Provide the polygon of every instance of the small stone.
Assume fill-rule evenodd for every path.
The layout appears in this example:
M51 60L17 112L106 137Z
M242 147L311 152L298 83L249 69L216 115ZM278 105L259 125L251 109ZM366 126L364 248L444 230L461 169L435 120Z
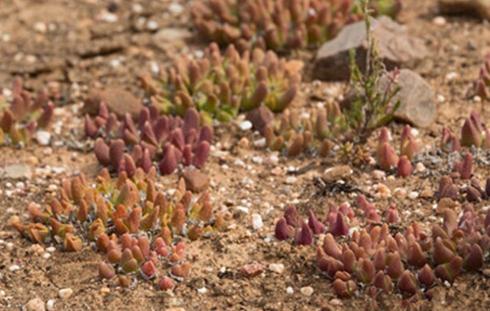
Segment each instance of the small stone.
M137 117L143 107L143 103L131 93L120 87L112 86L105 89L92 92L86 101L83 108L83 112L95 115L98 113L99 106L101 102L105 102L110 111L121 117L128 113L134 117Z
M418 198L419 197L419 193L414 191L413 191L409 193L408 196L409 198L413 200L414 199Z
M314 289L310 286L305 286L307 287L302 287L300 290L300 291L303 295L308 297L312 295L314 291Z
M255 147L259 148L263 148L266 147L267 143L265 138L261 138L259 139L258 139L253 142Z
M353 171L350 166L346 165L340 165L333 167L329 168L324 171L324 179L329 182L334 181L341 179L344 179L349 176L353 173Z
M482 273L484 273L482 274L488 278L490 278L490 269L483 269Z
M378 180L384 180L386 177L386 173L384 171L380 170L375 170L371 173L373 177L374 178Z
M281 263L275 264L277 263L273 263L269 265L269 270L276 273L281 274L283 273L285 268L283 264Z
M286 289L286 293L290 295L292 295L294 293L294 289L290 286L289 285Z
M0 178L21 179L31 179L32 175L32 172L31 167L25 164L13 164L4 167L0 167Z
M425 171L426 169L426 168L422 162L418 162L415 167L415 171L419 173L421 173Z
M247 277L253 277L258 275L262 273L264 269L264 266L261 264L257 262L252 262L252 263L244 265L240 270L242 274L243 274Z
M51 135L49 132L42 130L38 130L35 135L35 137L38 143L43 146L49 145L51 139Z
M412 67L423 60L429 54L423 41L410 35L405 27L397 23L387 16L382 16L377 19L372 19L372 36L376 42L377 51L380 57L386 65L388 70L394 69L396 67ZM366 26L364 21L360 21L344 27L334 39L327 42L321 47L317 53L314 66L314 75L316 79L331 80L347 80L350 74L349 69L349 57L351 49L355 49L358 55L364 55L366 50Z
M15 264L10 266L9 265L9 270L10 272L14 272L18 270L20 270L20 266Z
M49 299L46 304L46 307L47 311L54 311L55 309L55 304L56 300L52 299Z
M186 184L186 188L193 192L199 193L207 189L209 185L209 177L205 174L200 171L201 170L188 169L183 173L183 177L185 181Z
M152 39L155 45L162 50L166 50L172 47L178 48L180 47L184 47L187 39L191 37L191 33L187 29L183 28L177 28L165 27L161 29L155 34L154 34Z
M70 288L64 288L59 290L58 294L61 299L65 300L72 296L73 292L74 291Z
M175 15L179 15L180 14L184 11L184 7L180 4L176 2L172 2L168 8L169 12Z
M268 124L273 120L274 116L274 115L270 110L270 109L263 105L261 105L261 106L249 112L246 117L252 124L254 129L258 131L263 135L264 135L264 131Z
M438 26L442 26L446 24L446 20L445 18L441 16L438 16L433 19L433 23Z
M288 176L286 179L286 184L295 184L297 181L297 177L293 176Z
M263 223L262 218L260 214L255 213L253 214L252 215L252 226L255 231L259 230L263 227Z
M111 291L109 287L103 287L100 289L100 293L105 296L106 295L110 293Z
M252 129L252 123L250 121L246 120L241 122L240 122L239 126L242 131L247 131L251 129Z
M47 310L45 308L44 301L39 298L32 298L34 299L29 300L27 304L24 306L26 311L43 311Z
M206 294L208 291L209 290L205 287L201 287L203 288L198 288L197 291L199 294Z
M395 112L395 117L401 120L412 124L418 127L427 127L431 125L435 119L437 112L435 101L435 94L431 85L423 78L415 72L407 69L401 69L397 77L397 85L400 89L393 99L393 102L400 102L400 106ZM390 82L389 73L380 79L379 86L379 90L385 90Z

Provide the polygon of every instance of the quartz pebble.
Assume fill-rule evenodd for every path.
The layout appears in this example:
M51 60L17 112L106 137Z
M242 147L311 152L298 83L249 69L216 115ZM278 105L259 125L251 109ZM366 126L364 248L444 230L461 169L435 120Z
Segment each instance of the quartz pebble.
M54 299L49 299L46 304L46 307L48 311L51 311L55 310L55 304L56 300Z
M72 296L73 292L74 291L70 288L64 288L59 290L58 294L61 299L65 300Z
M312 295L314 291L314 289L310 286L305 286L307 287L302 287L300 290L300 291L303 295L308 297Z
M281 274L282 274L285 268L283 264L281 263L273 263L269 265L269 270L276 273Z
M252 226L254 230L259 230L263 227L263 223L262 218L260 214L255 213L253 214L252 215Z
M252 129L252 123L250 121L246 120L241 122L240 122L239 126L242 131L246 131Z
M294 289L290 286L286 288L286 293L290 295L294 293Z
M48 132L43 130L39 130L38 132L37 130L35 137L38 143L43 146L49 145L51 138L51 134Z
M29 300L27 304L25 306L25 310L28 311L45 311L46 309L43 300L42 300L39 298L34 298L30 300Z

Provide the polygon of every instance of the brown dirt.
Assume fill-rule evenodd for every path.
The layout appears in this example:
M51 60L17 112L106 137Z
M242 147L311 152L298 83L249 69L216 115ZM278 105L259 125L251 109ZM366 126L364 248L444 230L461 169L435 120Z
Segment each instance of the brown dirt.
M170 28L185 32L189 25L186 13L171 13L172 3L186 5L185 1L6 0L0 6L0 85L9 86L14 75L25 76L28 87L35 88L47 82L60 89L66 100L58 107L53 146L45 147L34 144L25 149L1 148L0 164L24 163L33 169L33 177L23 181L24 188L15 180L0 180L0 298L0 310L18 310L32 298L39 297L44 301L56 299L55 310L215 310L338 310L366 309L371 306L365 294L345 300L337 300L330 287L330 282L316 270L313 251L273 241L273 224L287 203L295 203L303 209L311 208L323 215L328 202L352 201L353 194L343 190L322 192L316 180L327 168L339 164L336 159L319 160L306 155L293 160L252 146L259 137L254 134L241 132L235 122L217 131L220 144L215 149L205 170L212 177L211 189L216 208L228 210L234 215L231 228L215 237L190 244L189 255L194 261L191 276L177 286L173 294L158 292L149 282L140 282L130 289L122 289L98 280L96 265L99 255L88 247L78 254L69 254L55 250L47 260L16 233L7 228L7 220L13 215L23 215L28 202L41 200L62 178L81 171L89 175L97 173L96 160L81 141L81 99L93 86L113 84L121 85L138 94L137 75L169 61L173 55L203 49L203 45L189 39L166 42L157 31ZM407 26L411 33L424 39L432 54L418 70L432 85L441 100L437 121L431 128L419 131L424 143L433 149L443 126L450 126L456 130L470 110L480 108L469 93L484 54L490 51L490 27L487 23L465 17L446 17L446 25L437 25L432 21L437 15L436 1L409 0L399 19ZM389 178L382 181L373 181L370 167L353 167L354 173L344 179L347 184L362 189L368 189L373 183L384 182L393 192L396 187L429 195L415 201L401 195L375 200L381 208L394 201L400 208L405 222L412 220L434 221L432 206L435 202L431 195L447 165L433 164L430 155L420 158L429 171L404 181ZM490 306L490 279L482 274L465 274L449 287L440 286L432 301L420 301L415 306L423 310L459 309L464 310L488 310ZM259 262L265 266L264 273L252 278L240 275L240 267L252 262ZM302 94L308 110L310 95L324 87L334 91L337 85L305 83ZM390 295L380 303L381 309L401 309L401 297ZM489 176L490 168L484 161L489 155L482 155L476 175L482 177ZM250 216L259 213L265 222L262 229L253 231ZM117 21L112 23L100 21L108 7L115 10ZM58 296L58 290L67 287L74 289L74 295L64 302ZM282 263L286 267L282 274L273 273L266 267L272 263ZM299 289L310 285L315 291L311 297L304 296ZM176 176L162 178L163 183L175 184ZM287 173L290 167L307 169L297 174ZM448 72L458 74L454 80L448 81ZM15 264L21 268L13 272L8 269ZM248 207L248 214L240 212L239 207ZM490 108L482 116L490 120ZM197 288L207 288L207 293L198 293ZM295 291L291 295L285 291L289 286ZM395 131L400 132L401 125L393 125Z

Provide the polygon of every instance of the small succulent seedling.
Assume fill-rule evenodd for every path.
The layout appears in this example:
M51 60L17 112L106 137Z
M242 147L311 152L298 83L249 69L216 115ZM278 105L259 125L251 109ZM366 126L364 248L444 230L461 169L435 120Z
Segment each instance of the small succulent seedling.
M246 0L242 1L232 0L206 0L204 1L193 1L191 11L192 21L199 34L205 39L226 46L231 43L236 45L242 50L257 47L284 52L297 49L313 48L330 39L345 25L361 17L352 0L301 0L297 1L281 0ZM382 0L373 2L372 7L376 13L395 16L400 8L400 0Z
M205 120L216 119L222 121L228 121L234 118L240 112L249 111L262 105L266 106L274 112L280 112L290 105L296 96L301 77L297 63L280 58L272 51L265 52L259 49L248 50L241 54L231 44L222 55L218 45L213 43L207 47L202 58L183 56L179 57L166 71L163 77L156 81L148 77L142 77L143 86L151 96L155 106L165 113L183 115L188 108L195 108L200 112Z
M485 58L484 63L481 68L480 71L479 77L476 83L476 90L477 94L481 97L483 101L486 101L490 100L490 54L487 54Z
M179 164L186 166L192 165L199 168L203 167L207 160L213 135L213 129L209 126L202 126L200 115L195 109L191 108L186 111L184 118L168 116L160 116L157 110L154 106L142 108L137 123L128 115L121 119L117 118L115 114L109 113L106 105L102 102L98 115L94 118L85 116L85 133L88 137L97 138L94 145L94 152L100 164L118 172L126 172L129 177L133 176L137 167L141 168L147 173L155 164L159 169L160 173L164 175L170 174L176 170Z
M146 280L158 280L158 286L166 290L173 287L173 282L161 274L168 270L171 277L178 279L186 277L190 269L190 263L186 262L184 238L192 241L223 228L223 215L214 212L209 194L205 193L198 198L193 198L192 194L186 190L183 180L179 182L177 189L171 197L167 195L159 189L155 181L156 175L155 167L145 174L141 168L137 168L132 178L122 171L117 178L111 178L108 171L104 168L93 185L82 175L63 181L59 194L46 202L42 207L32 202L27 208L31 219L23 223L17 216L11 219L10 224L29 240L41 244L58 244L66 251L80 251L87 243L94 242L98 250L106 256L106 260L100 263L98 267L101 278L111 279L117 274L123 274L119 279L120 286L126 286L130 283L127 278L139 273Z
M4 144L24 145L29 143L34 133L39 129L47 128L53 119L54 111L54 105L50 100L49 96L46 90L42 90L33 98L23 87L22 79L18 78L14 80L12 90L12 99L8 101L0 96L0 146Z
M395 148L391 145L390 140L391 135L388 129L384 127L381 130L378 140L378 144L376 152L376 160L379 167L385 171L389 171L396 166L397 170L397 175L404 178L410 176L413 171L411 160L419 150L420 143L412 136L410 126L406 125L403 130L401 137L400 152L400 156L397 155Z

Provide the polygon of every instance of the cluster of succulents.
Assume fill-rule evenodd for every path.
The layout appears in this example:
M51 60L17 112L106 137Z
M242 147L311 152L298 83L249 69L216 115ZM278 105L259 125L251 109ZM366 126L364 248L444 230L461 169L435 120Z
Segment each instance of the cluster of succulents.
M234 44L242 50L257 47L283 52L292 49L313 48L330 39L346 24L358 20L360 16L353 0L246 0L242 1L232 0L207 0L205 1L194 1L191 9L192 21L199 34L208 41L216 42L222 46ZM374 2L372 6L377 13L384 14L396 15L400 8L400 0L383 0Z
M481 67L479 77L476 83L476 90L478 95L484 100L490 100L490 54L486 54L485 60L483 66Z
M0 95L0 145L7 144L24 145L30 142L33 135L38 129L47 128L53 119L54 111L54 104L51 102L47 90L40 90L34 98L30 93L23 88L23 84L21 79L18 78L14 80L12 90L12 99L8 101Z
M87 244L95 244L97 250L106 255L107 261L101 262L99 268L101 277L109 279L119 273L123 275L118 278L121 285L127 286L134 273L140 271L144 278L153 280L159 272L158 267L169 268L171 276L179 278L185 277L189 273L190 263L185 261L185 237L192 241L221 229L224 225L224 216L214 212L209 196L206 192L196 199L186 188L184 181L180 181L176 190L171 196L164 193L156 183L156 169L152 168L147 175L142 169L138 168L131 179L124 171L116 178L111 178L107 169L103 169L93 185L82 175L63 181L58 196L51 199L43 206L33 203L28 206L31 221L25 222L15 215L9 223L24 236L33 242L41 244L61 244L64 251L80 251ZM174 282L165 274L161 274L157 285L163 289L169 289Z
M412 163L410 163L420 148L420 144L414 137L411 132L411 126L406 125L403 130L401 136L400 151L398 155L389 141L391 136L389 130L384 127L382 128L378 139L378 143L376 151L376 160L379 167L385 171L389 171L396 167L397 169L397 175L401 177L407 177L411 175L413 171Z
M248 113L247 117L256 129L265 137L267 146L272 150L280 151L285 150L286 154L293 157L308 151L315 151L322 156L327 155L333 144L333 140L341 140L347 133L344 117L337 103L327 103L325 106L312 111L310 114L302 115L296 111L287 109L275 119L273 115L266 107L261 107Z
M429 234L419 223L412 223L403 231L391 232L389 224L399 222L398 212L392 205L385 211L385 223L381 223L381 218L373 204L369 202L361 195L358 199L358 206L364 211L364 215L370 215L363 229L349 229L348 222L356 219L352 209L346 204L332 208L328 211L325 221L321 221L310 211L306 222L295 208L290 206L286 210L283 217L276 223L275 234L278 240L287 240L293 238L297 245L314 245L314 238L323 236L323 240L316 250L316 260L319 270L333 280L332 285L334 291L340 297L350 297L360 288L364 288L373 297L380 293L390 293L397 290L405 296L412 296L418 293L423 293L430 298L432 288L440 282L452 282L464 271L477 271L482 268L487 257L490 253L490 210L485 215L479 214L471 204L465 205L462 216L458 217L455 211L448 209L443 210L444 218L442 225L433 224Z
M195 58L188 56L181 56L170 66L159 80L154 80L148 77L142 77L142 84L152 98L153 104L165 113L183 115L188 108L194 108L201 112L205 120L216 119L220 121L228 121L234 118L240 112L248 111L258 107L262 104L266 106L274 112L281 112L292 103L296 96L301 78L300 69L298 65L280 58L272 51L265 52L260 49L245 52L241 55L231 44L222 55L218 46L214 43L205 49L204 54L201 58Z
M141 168L147 173L154 165L155 160L161 174L165 175L174 172L180 163L186 166L192 165L199 168L203 167L208 158L214 130L208 126L201 126L201 119L199 113L192 107L185 112L184 118L160 115L156 107L152 106L143 108L136 123L128 113L124 118L118 119L114 113L110 113L105 104L101 103L97 117L85 116L85 135L91 138L97 138L94 145L94 152L100 164L119 172L125 171L130 178L134 175L137 167Z
M473 146L477 148L490 149L490 131L482 121L479 113L473 111L465 121L461 130L461 138L459 139L450 129L446 128L443 129L441 144L442 149L451 152L459 151L463 147L471 147Z
M469 180L469 183L465 185L460 185L450 176L444 176L440 179L437 193L437 199L440 200L447 198L447 199L456 200L461 199L476 203L486 200L490 199L490 178L487 179L484 188L481 182L475 177L471 178L471 174L463 177L460 172L461 178ZM470 168L465 170L470 171Z

